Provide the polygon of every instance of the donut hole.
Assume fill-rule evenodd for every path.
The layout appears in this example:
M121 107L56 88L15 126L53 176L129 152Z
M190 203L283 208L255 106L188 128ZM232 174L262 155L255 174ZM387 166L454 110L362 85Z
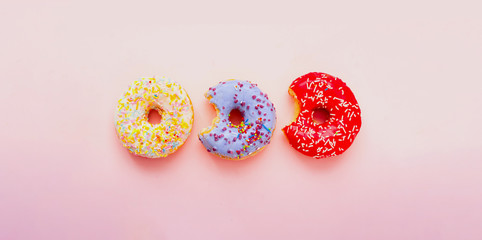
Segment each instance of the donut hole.
M231 124L236 126L241 124L244 120L243 114L237 109L233 109L230 113L229 116L229 120Z
M327 109L323 108L317 108L313 110L312 117L314 122L318 124L322 124L327 121L328 121L330 117L330 113Z
M154 125L159 124L161 122L162 118L161 114L161 110L156 108L152 108L154 109L150 109L147 115L147 118L148 122Z

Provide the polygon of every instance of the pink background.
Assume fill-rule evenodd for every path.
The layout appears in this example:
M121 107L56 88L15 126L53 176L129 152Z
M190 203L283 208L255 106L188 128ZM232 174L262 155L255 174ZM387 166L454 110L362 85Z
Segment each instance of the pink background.
M437 1L401 1L397 4L371 1L352 2L334 1L311 3L300 1L290 5L281 2L237 1L233 4L222 1L177 2L139 1L129 4L116 1L47 1L5 1L0 4L0 134L0 239L362 239L482 239L482 146L481 133L482 19L479 5L461 0L452 5ZM115 104L130 83L141 76L169 76L182 84L191 96L195 111L195 122L192 134L180 150L167 159L149 160L130 155L116 138L113 122ZM293 119L294 104L287 91L292 80L310 71L323 71L342 78L354 91L362 110L363 126L353 146L343 156L322 160L314 160L303 156L290 147L280 129ZM197 133L210 123L215 114L203 95L209 86L230 78L249 80L257 83L263 91L267 92L277 108L278 125L271 144L255 157L239 162L226 161L208 154L197 139Z

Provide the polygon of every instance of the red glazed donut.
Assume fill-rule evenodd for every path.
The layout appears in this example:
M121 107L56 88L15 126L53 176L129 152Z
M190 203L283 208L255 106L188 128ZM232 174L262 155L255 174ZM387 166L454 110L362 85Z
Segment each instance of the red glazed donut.
M289 94L295 98L299 109L296 120L282 129L287 137L290 143L295 149L304 154L316 158L320 158L339 155L349 148L360 130L361 124L361 114L359 106L354 95L348 86L340 79L324 73L312 72L300 77L293 81L289 89ZM328 120L320 124L313 121L313 112L319 108L328 110L330 115Z

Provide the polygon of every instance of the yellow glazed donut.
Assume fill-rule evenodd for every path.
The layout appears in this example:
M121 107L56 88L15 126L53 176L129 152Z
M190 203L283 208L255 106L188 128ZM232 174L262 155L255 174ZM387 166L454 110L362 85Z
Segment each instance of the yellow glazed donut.
M194 117L193 109L191 101L186 91L177 83L166 78L142 78L133 83L118 102L117 109L115 116L115 123L118 136L124 145L131 153L148 158L154 158L165 157L174 152L181 147L188 137L192 128ZM157 110L162 118L160 124L152 124L148 122L147 114L153 109Z

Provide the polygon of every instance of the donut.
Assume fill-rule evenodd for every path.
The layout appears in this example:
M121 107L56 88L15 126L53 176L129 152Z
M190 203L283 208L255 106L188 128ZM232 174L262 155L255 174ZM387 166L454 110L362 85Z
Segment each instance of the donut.
M316 158L321 158L339 155L349 148L360 130L361 124L361 114L359 106L354 95L348 86L340 79L325 73L315 72L311 72L294 80L289 89L289 94L295 98L297 109L297 117L293 122L282 129L288 139L291 146L303 154ZM315 123L313 119L313 112L319 109L326 109L329 113L329 119L322 123Z
M199 139L208 151L220 157L232 160L240 160L251 156L258 152L270 143L271 137L275 129L276 119L276 114L274 105L268 98L267 94L262 92L256 85L247 81L235 80L229 80L220 83L213 87L209 88L205 96L217 111L217 116L213 121L211 126L202 130L199 135ZM229 121L230 113L235 109L239 110L243 118L240 124L235 125Z
M186 140L190 134L192 128L194 117L193 109L191 101L186 91L177 83L166 78L142 78L131 85L118 102L115 120L116 132L123 145L133 154L149 158L154 158L165 157L176 151ZM160 123L156 124L151 124L148 120L148 112L154 109L158 111L162 118Z

